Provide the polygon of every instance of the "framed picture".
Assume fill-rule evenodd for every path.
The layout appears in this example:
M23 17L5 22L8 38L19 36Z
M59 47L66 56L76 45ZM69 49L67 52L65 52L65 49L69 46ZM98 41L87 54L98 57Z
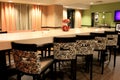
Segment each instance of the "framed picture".
M120 33L120 23L117 23L115 27L117 32L118 30Z

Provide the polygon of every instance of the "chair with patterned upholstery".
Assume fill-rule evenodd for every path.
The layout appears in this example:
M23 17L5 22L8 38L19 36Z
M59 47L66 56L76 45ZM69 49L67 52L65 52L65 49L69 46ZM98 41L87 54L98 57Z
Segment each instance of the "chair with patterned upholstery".
M56 63L55 65L55 69L56 73L58 69L59 72L63 71L64 72L68 72L66 71L68 68L68 66L71 70L70 69L71 73L71 78L72 80L76 80L76 52L75 45L76 47L75 41L75 37L54 37L53 49L55 62Z
M114 66L115 68L116 58L116 53L118 46L118 32L114 31L105 31L105 33L107 36L106 35L107 39L107 51L108 49L110 53L109 57L109 61L110 61L112 52L113 49L114 53Z
M87 70L88 68L88 71L90 66L90 80L92 80L92 64L93 60L92 62L93 58L94 46L93 47L94 41L94 37L90 35L76 35L76 44L77 58L78 63L79 61L78 57L79 58L80 57L85 57L85 62L86 60L85 64L86 62L86 66L85 66Z
M45 57L51 57L52 59L53 55L53 43L46 43L42 44L42 46L39 46L38 44L38 50L41 50L42 55L40 56Z
M29 75L33 76L33 80L45 80L45 74L47 70L51 70L52 72L53 63L53 59L47 58L43 60L40 60L40 56L38 51L37 46L36 44L29 44L17 43L13 42L11 43L12 45L12 54L13 52L15 66L18 71L17 78L17 80L21 80L21 77L24 75Z
M94 44L95 48L95 49L93 50L98 51L100 59L100 64L102 67L101 66L102 69L101 74L103 74L104 70L104 65L106 53L106 45L107 41L106 34L104 33L97 33L91 32L90 34L95 37L95 46Z

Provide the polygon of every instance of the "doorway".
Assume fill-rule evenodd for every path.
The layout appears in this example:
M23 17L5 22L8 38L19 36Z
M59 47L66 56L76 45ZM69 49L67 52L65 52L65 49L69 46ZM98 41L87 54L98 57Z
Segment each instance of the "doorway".
M74 28L74 24L75 16L75 10L73 9L67 9L67 18L70 19L70 23L69 24L70 28Z

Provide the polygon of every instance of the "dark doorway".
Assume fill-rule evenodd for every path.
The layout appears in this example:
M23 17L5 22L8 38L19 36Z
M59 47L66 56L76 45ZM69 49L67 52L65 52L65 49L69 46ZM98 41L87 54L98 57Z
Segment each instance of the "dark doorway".
M91 25L93 28L94 25L94 21L95 23L94 19L95 13L91 13Z
M74 24L75 16L75 10L73 9L67 9L67 18L71 20L70 21L69 26L72 28L74 28Z

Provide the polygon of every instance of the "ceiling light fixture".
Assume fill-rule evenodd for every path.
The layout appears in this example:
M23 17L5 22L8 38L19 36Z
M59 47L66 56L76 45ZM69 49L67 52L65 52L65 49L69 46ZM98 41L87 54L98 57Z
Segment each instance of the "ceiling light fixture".
M8 0L8 2L14 2L12 0Z
M94 3L95 2L90 2L90 5L93 5Z

